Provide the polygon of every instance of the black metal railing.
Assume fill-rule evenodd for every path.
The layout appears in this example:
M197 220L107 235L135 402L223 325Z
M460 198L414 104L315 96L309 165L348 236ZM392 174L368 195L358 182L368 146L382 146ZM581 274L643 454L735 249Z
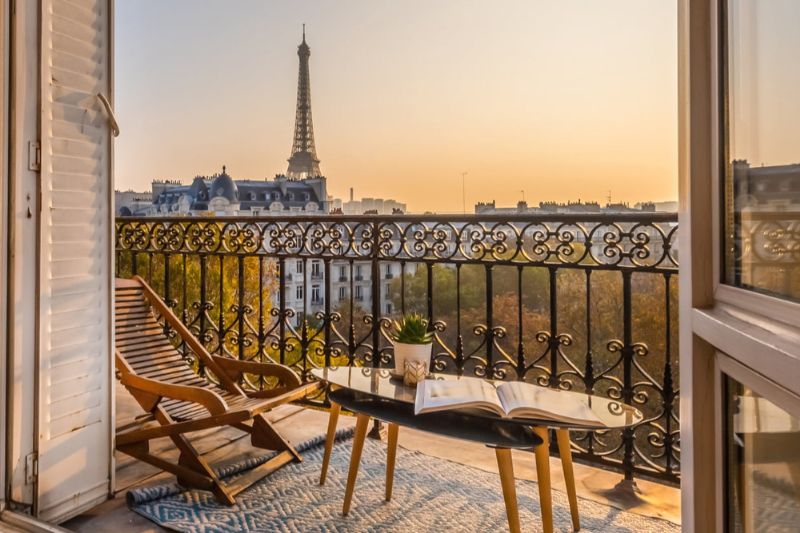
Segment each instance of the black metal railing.
M594 393L633 403L644 412L644 422L631 429L572 433L576 458L621 470L628 480L637 474L676 483L680 474L677 365L677 216L661 213L607 215L341 216L118 218L116 225L117 276L141 275L150 282L211 352L238 358L282 362L306 378L312 368L331 364L391 365L393 349L388 335L392 319L411 310L428 316L435 338L432 368L439 372L466 373L499 379L522 379L548 386ZM300 260L306 269L310 260L322 261L322 311L310 311L310 290L303 275L287 287L288 265ZM344 301L332 296L332 280L341 278L342 267L350 284ZM359 301L354 285L357 269L370 285L368 296ZM300 283L305 300L296 309L286 304ZM382 279L388 262L398 274L391 280ZM265 383L249 380L245 385L260 388Z

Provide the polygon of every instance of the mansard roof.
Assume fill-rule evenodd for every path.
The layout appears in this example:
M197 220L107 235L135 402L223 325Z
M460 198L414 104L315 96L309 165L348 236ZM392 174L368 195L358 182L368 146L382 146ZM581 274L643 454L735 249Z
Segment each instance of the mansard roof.
M208 209L208 201L220 196L232 203L238 203L243 210L253 207L269 208L271 202L280 202L285 209L294 208L304 208L310 202L316 203L321 209L327 199L323 197L325 192L324 188L315 187L311 180L291 180L281 175L276 176L276 180L234 180L223 170L222 174L207 177L197 176L191 185L170 185L153 200L153 205L176 204L184 195L188 198L191 210L200 211Z

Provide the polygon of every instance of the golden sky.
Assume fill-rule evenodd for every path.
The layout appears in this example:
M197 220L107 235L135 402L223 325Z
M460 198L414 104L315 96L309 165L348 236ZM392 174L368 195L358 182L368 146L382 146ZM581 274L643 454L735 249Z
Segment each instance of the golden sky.
M196 175L218 172L224 163L234 178L263 179L285 171L291 146L297 83L297 50L304 22L311 51L312 107L318 156L332 195L345 198L352 186L357 196L392 198L408 203L411 211L462 212L461 173L466 172L467 211L475 202L495 200L501 205L513 205L524 194L529 203L550 200L606 200L609 190L614 201L673 200L677 197L677 9L675 0L435 0L329 0L286 2L255 0L172 0L168 2L116 2L115 104L122 132L115 145L116 188L146 190L153 178L189 181Z

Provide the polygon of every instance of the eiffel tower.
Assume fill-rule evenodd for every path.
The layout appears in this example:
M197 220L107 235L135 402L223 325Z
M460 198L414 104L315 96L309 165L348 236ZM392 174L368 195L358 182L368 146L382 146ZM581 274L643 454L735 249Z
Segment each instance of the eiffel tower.
M301 179L321 176L319 161L316 154L313 130L311 107L309 65L310 49L305 40L305 25L303 25L303 42L298 46L299 66L296 115L292 152L288 162L287 176L291 179Z

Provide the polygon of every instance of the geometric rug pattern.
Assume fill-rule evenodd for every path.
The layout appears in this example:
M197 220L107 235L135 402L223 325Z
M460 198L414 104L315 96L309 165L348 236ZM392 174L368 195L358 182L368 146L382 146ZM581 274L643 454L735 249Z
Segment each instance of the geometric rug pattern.
M348 441L352 435L352 430L338 433L325 486L318 485L323 448L322 435L296 447L302 451L304 462L287 465L239 495L235 506L218 504L209 492L185 489L173 483L130 490L127 495L128 506L135 512L166 528L187 533L285 532L370 532L387 531L410 532L491 532L508 530L506 514L498 475L457 463L398 448L396 461L392 502L384 502L386 444L373 439L366 439L350 514L344 518L341 513L351 446ZM669 522L627 512L584 499L578 499L583 532L678 533L681 528ZM537 486L533 481L517 480L516 485L522 531L541 532ZM566 494L553 489L554 520L557 531L571 531L570 513ZM227 467L219 472L224 477L233 477L266 459L262 458ZM485 453L494 454L488 447Z

